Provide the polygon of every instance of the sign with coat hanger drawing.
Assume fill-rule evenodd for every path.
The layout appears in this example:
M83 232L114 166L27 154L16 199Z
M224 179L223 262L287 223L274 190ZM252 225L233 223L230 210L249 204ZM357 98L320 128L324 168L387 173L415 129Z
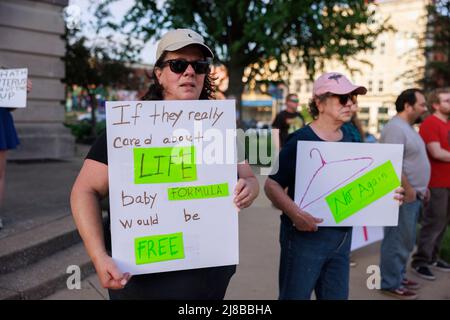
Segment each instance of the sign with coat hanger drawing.
M316 217L325 220L318 226L396 226L398 222L398 201L394 199L394 190L400 186L403 152L403 145L387 144L299 141L297 151L295 194L295 201L301 209Z

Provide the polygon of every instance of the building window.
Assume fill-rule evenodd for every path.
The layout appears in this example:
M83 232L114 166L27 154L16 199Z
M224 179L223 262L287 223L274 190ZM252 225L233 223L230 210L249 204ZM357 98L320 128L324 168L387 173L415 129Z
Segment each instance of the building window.
M295 92L301 92L301 86L302 88L301 84L301 80L296 80L295 83Z
M359 107L359 112L362 114L369 114L370 112L370 108L368 107L361 107L360 109Z
M378 110L379 114L388 114L388 110L390 110L386 107L380 107Z
M309 80L305 80L306 86L306 92L308 93L312 92L312 82Z
M373 84L372 80L369 80L368 85L368 91L371 92L373 91Z
M380 80L378 86L378 92L383 92L384 88L383 90L383 80Z
M385 43L384 41L380 43L380 54L383 55L385 54Z

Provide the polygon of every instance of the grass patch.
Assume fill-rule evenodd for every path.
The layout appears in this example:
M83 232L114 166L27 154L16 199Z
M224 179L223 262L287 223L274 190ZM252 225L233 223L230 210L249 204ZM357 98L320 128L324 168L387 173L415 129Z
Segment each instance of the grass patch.
M450 228L447 228L446 234L444 236L442 243L441 254L441 258L446 261L449 262L450 260Z

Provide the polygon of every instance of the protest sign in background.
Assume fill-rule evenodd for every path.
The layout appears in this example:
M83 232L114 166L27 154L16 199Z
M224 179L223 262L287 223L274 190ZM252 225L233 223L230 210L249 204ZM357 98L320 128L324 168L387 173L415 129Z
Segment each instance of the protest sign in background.
M20 69L0 69L0 107L22 108L26 108L27 92L27 85L28 69L24 68Z

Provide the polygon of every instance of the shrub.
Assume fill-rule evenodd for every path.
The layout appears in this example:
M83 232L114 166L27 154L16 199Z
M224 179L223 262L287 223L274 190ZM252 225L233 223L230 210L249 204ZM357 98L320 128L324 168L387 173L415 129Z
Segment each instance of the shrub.
M76 143L92 144L96 138L92 134L92 126L91 122L87 120L85 120L75 123L64 123L65 126L69 128L76 139ZM96 124L96 131L97 137L106 127L106 121L101 121Z

